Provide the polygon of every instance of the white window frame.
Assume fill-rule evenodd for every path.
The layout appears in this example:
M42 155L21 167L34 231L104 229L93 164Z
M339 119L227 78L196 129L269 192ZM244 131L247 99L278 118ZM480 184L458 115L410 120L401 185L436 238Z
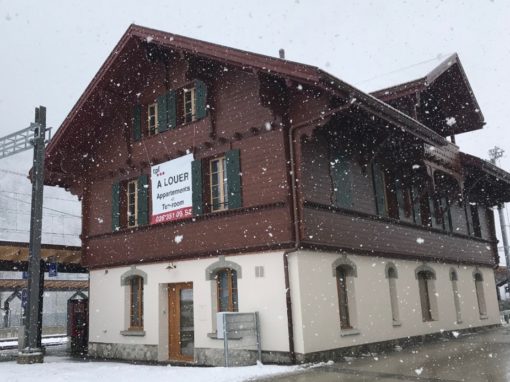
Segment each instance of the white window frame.
M196 121L196 89L193 87L189 88L183 88L183 117L184 123L188 123ZM191 108L190 112L187 112L187 105L190 104ZM189 95L189 99L187 99L188 97Z
M137 227L138 225L138 179L134 179L127 182L126 187L126 222L128 228ZM130 208L131 204L130 195L130 185L134 185L133 202L134 211L133 215L130 214ZM134 223L130 225L130 216L135 216L134 217Z
M147 110L147 131L149 136L155 135L158 134L158 127L159 129L158 122L158 105L157 103L153 103L148 105ZM154 117L154 130L152 133L151 130L151 117ZM153 113L151 111L152 109Z

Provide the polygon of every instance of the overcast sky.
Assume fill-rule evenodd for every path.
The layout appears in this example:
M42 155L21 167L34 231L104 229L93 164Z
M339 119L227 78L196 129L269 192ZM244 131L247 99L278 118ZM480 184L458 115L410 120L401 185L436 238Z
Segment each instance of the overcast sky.
M508 151L500 165L510 171L510 139L507 131L510 118L510 103L507 96L510 86L510 2L501 0L455 1L407 1L393 0L381 1L259 0L251 2L241 1L128 1L50 1L0 0L0 136L24 128L33 120L33 108L41 103L48 108L48 125L58 127L115 45L131 23L277 57L279 48L285 48L288 59L318 66L343 80L364 90L374 90L381 86L421 77L450 53L458 53L487 123L486 129L458 136L457 141L462 150L487 159L487 150L497 145ZM30 154L0 161L0 167L26 171L31 165ZM10 187L3 182L2 188Z

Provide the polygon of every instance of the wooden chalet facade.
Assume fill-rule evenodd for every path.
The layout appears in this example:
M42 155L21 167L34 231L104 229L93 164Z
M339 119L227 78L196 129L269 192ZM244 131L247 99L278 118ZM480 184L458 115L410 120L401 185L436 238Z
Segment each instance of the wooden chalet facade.
M510 199L510 174L475 157L459 152L453 136L482 128L484 120L457 56L453 56L424 78L369 95L315 67L251 53L133 25L126 32L59 129L47 149L46 184L65 187L81 198L83 206L82 262L90 271L90 354L97 357L189 362L214 365L223 363L223 341L216 337L216 313L221 311L260 312L263 360L274 362L292 362L328 358L353 346L499 323L493 268L498 264L497 243L491 207ZM154 211L159 196L152 181L161 174L167 183L189 184L164 196L189 193L192 205L180 210L181 201L162 205L176 211L162 219ZM166 177L159 166L186 159L187 170ZM243 348L242 338L232 359L241 364L250 362L255 353Z

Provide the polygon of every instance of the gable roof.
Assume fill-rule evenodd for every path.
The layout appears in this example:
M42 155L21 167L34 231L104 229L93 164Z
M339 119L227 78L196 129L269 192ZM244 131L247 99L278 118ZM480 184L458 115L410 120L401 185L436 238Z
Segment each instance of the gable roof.
M78 100L57 131L48 146L46 152L48 167L53 162L62 163L62 158L58 158L60 145L66 143L64 138L71 135L73 123L86 104L100 87L100 85L114 68L117 62L132 41L143 42L175 51L187 53L208 59L239 67L246 70L254 70L279 76L324 89L331 92L338 91L344 94L348 94L355 104L366 106L388 119L409 133L432 145L446 145L444 138L421 123L391 106L369 94L365 93L317 67L282 59L245 51L198 40L132 24L129 27ZM63 184L59 181L50 181L47 177L47 184Z
M485 123L484 118L471 86L458 56L455 52L422 77L406 82L372 92L371 94L381 100L389 102L403 98L410 95L419 94L424 101L433 100L434 104L444 108L446 113L443 117L443 121L445 124L447 118L455 118L455 126L451 129L443 126L447 131L438 133L443 135L456 134L475 130L483 128ZM454 93L454 97L449 96Z

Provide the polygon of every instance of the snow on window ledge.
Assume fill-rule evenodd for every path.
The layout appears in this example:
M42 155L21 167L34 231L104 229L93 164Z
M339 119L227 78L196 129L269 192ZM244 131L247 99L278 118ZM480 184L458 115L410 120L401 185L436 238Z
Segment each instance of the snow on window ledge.
M392 323L392 324L394 327L398 327L402 325L400 321L398 320L394 320Z

